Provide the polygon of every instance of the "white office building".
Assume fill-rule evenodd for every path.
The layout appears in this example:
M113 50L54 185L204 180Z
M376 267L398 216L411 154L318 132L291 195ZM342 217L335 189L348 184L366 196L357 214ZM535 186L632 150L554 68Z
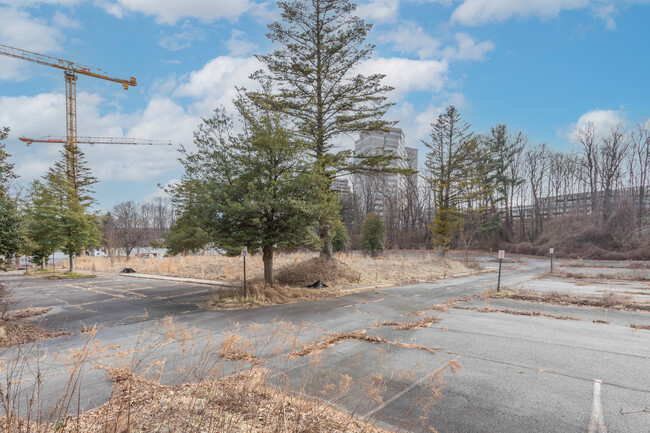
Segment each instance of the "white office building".
M363 213L377 213L384 217L389 206L400 206L399 201L410 184L417 188L417 174L408 178L404 175L392 174L360 174L353 177L354 192L360 197ZM406 147L404 132L399 128L392 127L387 131L375 131L362 134L355 144L355 151L357 155L372 155L386 153L400 157L391 164L392 167L417 169L418 163L418 149Z

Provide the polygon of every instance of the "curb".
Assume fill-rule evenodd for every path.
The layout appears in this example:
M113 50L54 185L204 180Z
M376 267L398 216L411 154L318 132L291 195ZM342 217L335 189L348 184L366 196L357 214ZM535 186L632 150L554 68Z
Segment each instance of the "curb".
M166 281L188 283L207 285L215 286L228 287L233 287L233 284L227 282L212 280L208 280L189 278L176 277L146 274L131 273L125 274L120 273L119 276L123 277L132 278L136 278Z

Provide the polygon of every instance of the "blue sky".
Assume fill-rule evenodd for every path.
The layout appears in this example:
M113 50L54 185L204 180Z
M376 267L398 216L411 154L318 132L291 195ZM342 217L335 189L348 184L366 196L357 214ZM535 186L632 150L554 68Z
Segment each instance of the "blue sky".
M650 0L359 0L358 14L375 25L368 39L377 46L374 57L359 67L360 72L381 72L395 89L390 98L397 104L387 116L405 130L408 145L420 147L422 162L425 149L420 143L445 105L454 104L478 134L497 123L507 123L511 130L527 133L531 144L546 142L554 149L568 151L576 147L571 138L577 128L591 120L601 131L618 122L632 124L650 116L648 77L650 44ZM274 1L251 0L0 0L0 43L93 66L120 77L137 77L138 86L127 91L117 84L82 76L78 79L78 135L146 138L172 140L173 147L101 146L85 147L90 166L100 181L96 188L100 210L107 210L122 200L143 200L159 193L157 187L181 176L177 150L179 144L192 146L192 133L198 123L220 104L229 106L236 86L251 86L247 76L260 67L252 54L269 52L271 45L265 37L266 25L279 17ZM18 187L42 175L58 156L58 146L33 144L29 149L18 141L19 136L65 135L64 75L58 70L0 56L0 125L13 129L7 147L21 177ZM349 146L356 137L340 137L340 146Z

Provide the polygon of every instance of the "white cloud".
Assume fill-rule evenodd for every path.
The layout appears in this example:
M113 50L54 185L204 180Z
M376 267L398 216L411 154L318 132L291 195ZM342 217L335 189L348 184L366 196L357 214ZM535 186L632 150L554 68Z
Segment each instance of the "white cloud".
M54 25L59 28L72 29L77 29L81 28L81 24L79 20L74 19L63 13L59 11L56 11L52 19Z
M414 91L425 91L438 92L448 80L448 75L449 66L446 61L428 60L414 60L402 58L378 58L368 60L359 65L355 72L367 75L375 73L381 73L386 75L384 83L395 88L395 90L389 94L393 100L401 100L406 93Z
M58 28L51 26L41 19L35 18L25 11L12 8L4 8L0 7L0 39L4 45L18 47L29 51L42 52L47 52L58 51L61 49L60 42L63 38L63 34Z
M596 109L587 112L582 115L575 124L573 124L568 128L568 133L559 130L559 135L564 135L572 141L577 143L578 133L580 129L586 129L591 124L593 124L596 136L599 137L603 137L609 133L612 127L622 124L627 124L627 120L624 115L620 110L606 110Z
M605 24L605 28L612 31L617 27L614 18L619 11L619 7L625 8L638 4L647 4L649 0L519 0L462 0L461 4L454 10L451 21L467 25L476 25L507 20L514 17L521 18L527 18L531 16L537 16L544 19L557 17L563 11L589 8L594 16L602 20Z
M159 45L171 51L178 51L190 47L195 40L204 40L204 32L199 28L193 26L187 22L183 26L183 31L175 33L169 36L162 37L159 41Z
M452 15L452 22L456 22L467 25L474 25L483 24L493 21L504 21L513 17L517 17L526 18L535 15L544 18L551 18L556 16L561 12L565 10L578 9L589 6L590 0L471 0L464 0L454 11Z
M443 54L444 58L462 60L483 60L486 54L487 53L495 48L494 44L490 41L485 41L479 42L467 34L463 33L457 33L455 36L457 47L449 47L444 50Z
M175 186L181 183L181 179L173 178L168 181L161 187L157 187L153 192L145 196L142 201L145 202L151 202L158 198L166 199L171 197L165 190L170 187Z
M246 33L242 31L236 29L232 29L231 34L231 38L225 44L228 49L231 56L240 56L245 55L257 48L257 44L247 41L242 38Z
M176 0L118 0L114 1L100 0L97 4L109 13L121 18L127 11L138 12L155 17L157 23L172 24L183 18L194 18L209 22L222 18L233 19L249 10L252 6L249 0L186 0L182 1Z
M130 114L116 113L102 114L105 107L105 101L97 94L78 93L78 130L80 136L132 137L137 138L171 140L176 146L82 145L92 172L102 181L157 181L167 172L179 167L177 149L179 143L192 143L194 129L199 121L198 116L188 114L181 106L166 98L152 99L143 112ZM23 147L17 138L21 136L36 138L48 135L65 136L65 98L63 94L48 93L34 96L0 97L0 124L11 127L11 134L7 144ZM17 173L26 181L41 177L57 157L61 146L33 143L17 162Z
M612 30L616 29L616 23L614 17L618 12L615 6L611 4L601 4L603 5L598 5L593 8L593 12L597 17L601 19L605 22L605 26L607 30Z
M189 74L174 93L174 97L189 97L195 99L193 110L203 116L208 116L214 108L221 106L232 107L231 101L236 95L235 86L243 86L252 89L256 87L257 83L248 79L249 75L264 66L254 57L242 57L220 56L210 61L201 69Z
M379 35L379 41L385 43L391 43L396 51L407 54L415 53L421 58L429 58L438 53L441 43L439 39L432 37L426 33L422 27L412 22L404 21L393 30Z
M56 5L63 6L73 6L82 2L86 0L0 0L0 4L4 4L9 6L22 7L27 7L38 6L44 4Z
M358 5L355 13L359 16L370 22L385 22L394 21L398 18L399 0L372 0L367 3Z

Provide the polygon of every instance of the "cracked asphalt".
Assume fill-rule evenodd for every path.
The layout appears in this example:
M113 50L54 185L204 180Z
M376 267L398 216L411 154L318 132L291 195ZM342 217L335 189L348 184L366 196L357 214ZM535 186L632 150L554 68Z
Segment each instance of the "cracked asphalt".
M423 284L385 288L315 302L287 304L247 310L205 311L196 306L216 291L215 287L150 280L139 280L107 275L90 280L53 281L21 276L0 275L22 301L22 307L54 307L40 322L49 329L66 328L72 335L40 342L37 351L47 357L81 348L88 336L77 331L96 324L100 329L95 338L115 352L131 348L138 335L161 328L161 320L171 315L176 323L197 330L196 341L210 339L218 344L236 323L243 329L252 324L260 324L251 331L256 339L271 335L279 320L301 326L300 342L314 342L329 333L366 329L368 334L392 341L438 349L435 354L411 348L360 341L344 341L320 353L316 368L310 356L287 361L288 347L273 355L267 350L269 361L294 389L318 398L328 378L348 375L357 381L379 373L383 378L380 401L357 393L334 401L335 405L394 430L453 432L598 432L604 424L609 432L650 433L650 331L630 328L629 323L650 324L650 313L571 307L501 300L489 302L491 307L574 317L576 321L459 309L426 312L442 319L428 328L400 332L389 326L370 328L379 321L413 322L421 317L409 315L449 300L479 294L496 285L496 273L488 273ZM512 287L528 287L535 276L545 271L548 264L544 259L520 258L518 263L504 263L502 285ZM82 409L88 409L104 403L110 396L111 386L103 369L88 369L82 387ZM173 343L160 346L154 356L166 359L164 381L170 383L181 380L170 372L185 362L183 343ZM67 364L63 359L51 362L44 386L46 401L53 401L64 382ZM421 403L432 395L426 385L450 360L460 363L460 372L444 372L442 394L433 406L423 410ZM485 301L480 297L457 306L482 308ZM1 355L13 356L19 348L10 348ZM571 282L562 281L562 290L571 290ZM495 267L496 263L483 259L484 265ZM110 364L113 358L107 357L101 361ZM609 324L597 323L593 320L606 320Z

